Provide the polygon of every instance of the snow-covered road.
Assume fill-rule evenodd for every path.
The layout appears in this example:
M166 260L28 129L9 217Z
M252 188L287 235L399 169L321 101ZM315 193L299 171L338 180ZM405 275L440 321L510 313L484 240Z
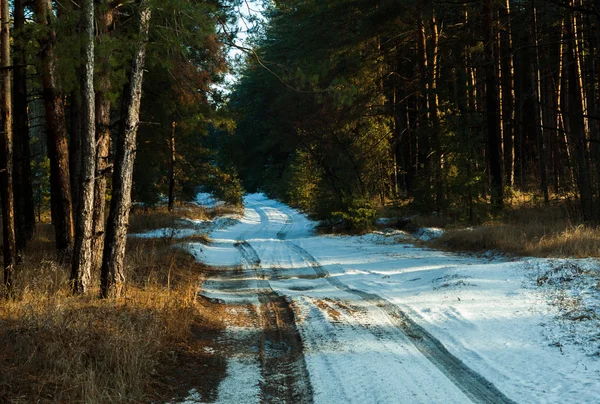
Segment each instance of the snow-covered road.
M334 403L509 403L600 403L600 364L597 356L587 355L576 346L556 346L547 336L556 311L534 287L531 260L510 261L468 257L419 248L407 243L402 234L370 234L362 237L320 236L314 234L314 223L298 212L261 194L246 196L244 216L235 225L212 231L212 245L195 244L189 245L197 258L211 265L222 267L221 276L211 278L204 283L204 296L225 302L250 302L256 305L263 333L257 338L255 359L231 360L220 401L247 403L263 401Z

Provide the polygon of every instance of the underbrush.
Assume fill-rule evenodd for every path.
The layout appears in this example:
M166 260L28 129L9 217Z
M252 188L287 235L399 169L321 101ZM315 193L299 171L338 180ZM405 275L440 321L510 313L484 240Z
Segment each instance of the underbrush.
M182 241L167 238L151 239L129 239L126 258L127 280L124 298L103 300L98 298L100 288L94 287L87 296L72 296L69 279L70 268L56 263L51 225L38 225L36 236L25 252L22 264L16 268L13 296L0 302L0 402L19 403L44 402L146 402L161 396L163 388L161 370L177 359L176 352L186 346L193 324L206 315L202 313L208 308L197 297L205 268L183 249L174 244ZM165 214L159 210L155 212L148 210L141 215L137 213L131 217L141 229L143 221L148 228L163 226ZM93 285L99 285L99 274L95 270Z
M403 230L412 232L419 228L435 227L444 229L444 235L427 243L433 247L456 251L481 252L492 250L513 255L543 257L600 257L600 228L581 225L577 207L574 197L554 196L548 204L536 195L517 192L513 191L506 200L505 208L499 213L491 211L487 203L474 205L473 220L469 221L463 210L449 209L442 214L427 214L411 211L410 205L384 208L379 215L385 217L405 218L400 223ZM395 226L395 222L391 221L391 227Z
M477 226L469 227L462 226L452 223L446 226L447 230L442 237L432 242L435 246L457 250L478 252L479 251L494 250L504 253L525 256L548 257L600 257L600 229L593 227L578 224L578 220L571 212L573 208L571 202L567 200L556 199L547 204L535 201L517 200L506 206L502 214L487 220Z

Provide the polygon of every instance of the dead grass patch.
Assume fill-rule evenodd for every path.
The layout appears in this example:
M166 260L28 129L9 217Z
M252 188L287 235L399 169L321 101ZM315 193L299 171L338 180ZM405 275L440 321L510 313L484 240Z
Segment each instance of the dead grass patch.
M442 237L432 242L434 246L456 250L477 252L491 250L522 256L549 257L600 257L600 229L574 224L569 215L570 206L563 201L556 200L549 205L530 203L515 203L511 206L507 206L502 215L477 227L448 229Z
M52 227L46 224L39 224L35 239L23 255L23 263L16 269L13 298L0 300L0 402L15 403L48 402L83 402L88 403L168 401L176 394L187 392L190 388L203 386L196 377L192 380L181 373L181 365L212 369L213 374L204 383L217 385L226 372L226 364L210 359L201 348L210 341L215 344L224 327L212 312L216 309L197 297L206 271L185 249L176 247L183 240L165 239L129 239L126 257L127 283L124 297L116 300L98 300L99 290L95 289L85 297L72 296L68 278L71 268L56 263ZM166 213L160 211L136 213L139 223L146 219L146 229L164 225ZM184 211L198 219L201 210ZM99 274L95 273L93 284L99 285ZM195 240L203 240L205 236L199 235ZM176 219L177 212L167 220ZM165 383L172 379L177 382Z

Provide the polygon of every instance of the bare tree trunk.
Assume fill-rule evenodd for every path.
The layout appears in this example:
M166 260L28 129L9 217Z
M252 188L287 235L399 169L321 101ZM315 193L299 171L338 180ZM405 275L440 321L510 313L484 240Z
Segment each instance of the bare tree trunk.
M168 207L169 211L173 211L175 200L175 168L177 160L176 159L176 153L175 134L177 123L176 121L172 121L172 131L169 140L170 161L169 162L169 186L168 203Z
M502 138L503 143L504 173L505 181L508 186L512 186L514 181L514 122L515 114L514 73L512 49L512 33L510 7L510 0L504 0L499 8L499 14L501 26L500 33L500 45L501 89L501 99L503 135Z
M484 50L484 54L486 93L487 141L487 147L491 181L491 201L492 207L496 210L502 209L503 205L503 188L500 147L499 118L498 113L499 108L498 95L498 83L495 65L494 48L495 38L493 22L494 15L493 4L493 0L483 0Z
M77 228L71 278L75 293L85 293L90 286L92 259L92 245L94 204L96 149L95 122L94 66L94 7L93 0L83 0L82 9L82 31L84 42L83 52L84 58L81 91L82 106L81 157L80 178Z
M137 46L129 76L129 82L123 95L123 121L120 130L115 159L111 205L105 239L101 276L101 296L105 298L110 297L117 297L121 295L123 284L125 280L124 263L127 230L129 218L137 133L142 92L143 73L146 51L146 44L150 23L151 13L147 0L142 0L140 4L139 26L140 40Z
M38 23L45 28L46 34L38 40L41 49L40 53L42 64L41 74L45 109L46 131L48 146L48 153L50 161L51 203L53 212L52 216L55 228L57 252L61 260L68 260L72 251L74 234L72 203L70 185L68 145L67 139L65 115L63 96L59 88L54 47L56 36L52 22L53 15L50 0L35 0L36 18Z
M418 62L419 88L417 111L417 123L419 131L418 148L418 162L424 172L429 174L429 161L428 157L430 149L428 128L429 124L429 112L428 95L429 91L428 74L427 47L424 22L423 19L423 0L418 0L417 5L417 56ZM425 116L424 115L422 111L426 111Z
M109 148L110 144L110 116L111 102L102 90L96 93L96 174L94 196L93 239L92 242L92 268L100 270L102 263L102 254L104 246L106 197Z
M96 94L96 175L94 197L94 216L92 248L93 260L92 266L93 270L101 270L104 243L107 179L109 168L108 163L110 144L111 102L107 95L111 88L110 78L106 75L102 75L98 80L98 90ZM102 6L104 11L98 17L98 40L100 44L111 32L113 24L114 10L104 1ZM98 60L102 64L103 60Z
M443 155L441 143L441 133L440 114L438 106L438 90L439 64L438 57L439 45L438 24L436 19L435 12L432 5L430 22L431 32L431 76L429 97L430 115L432 123L432 141L434 158L434 162L436 197L436 210L438 213L443 209L445 196L443 179L442 176Z
M76 89L69 95L70 103L70 121L69 164L70 182L71 188L72 208L74 215L73 221L75 229L77 228L78 215L79 209L80 194L82 161L82 141L83 131L82 133L83 115L82 106L83 99L82 95L84 91L79 84ZM78 73L78 81L82 82L85 79ZM78 35L84 35L80 31Z
M584 106L582 94L582 90L580 86L579 68L577 60L578 56L575 41L575 31L573 17L568 15L565 20L566 58L565 57L567 75L566 82L568 87L566 97L568 104L568 109L564 118L568 118L569 138L573 148L573 154L575 166L575 172L576 180L580 196L580 201L582 214L584 222L592 222L595 218L593 196L590 177L585 123L584 118Z
M14 159L13 163L14 173L15 223L17 251L22 251L33 236L35 229L35 211L31 178L28 113L27 100L27 92L26 61L25 48L27 40L24 32L25 24L24 5L23 0L14 0L14 25L15 29L13 33L14 67L13 91L14 95L14 119L13 124L14 132Z
M16 257L16 248L14 214L14 202L12 172L13 157L12 142L12 108L11 85L11 70L7 68L11 65L10 52L10 20L8 0L1 0L0 5L1 20L0 49L0 62L2 66L0 89L1 98L0 105L0 117L2 124L2 132L0 138L0 186L2 210L3 236L4 276L4 284L10 293L12 287L12 278Z
M538 40L537 23L537 8L534 0L531 0L531 36L534 47L534 57L532 70L535 108L535 121L538 146L540 175L540 189L544 197L545 204L549 202L549 195L547 174L546 161L546 146L544 124L544 117L542 108L541 95L540 61Z
M556 129L559 139L563 141L565 146L565 152L567 157L569 178L568 183L571 190L574 186L574 182L575 174L574 175L575 165L572 155L572 146L568 136L566 126L570 126L566 122L565 118L566 104L564 101L564 91L563 81L565 81L564 69L565 70L564 62L566 55L564 54L565 18L563 18L561 22L560 32L559 49L558 53L559 57L559 60L556 95L557 110L556 123Z

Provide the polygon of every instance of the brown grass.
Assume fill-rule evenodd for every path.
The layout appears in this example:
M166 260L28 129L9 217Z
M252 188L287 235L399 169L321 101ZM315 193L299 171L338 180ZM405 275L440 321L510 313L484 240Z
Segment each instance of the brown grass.
M433 242L433 246L455 250L477 252L492 250L514 255L544 257L600 257L600 229L577 224L576 219L572 220L569 213L573 208L569 201L555 199L548 205L521 197L505 208L504 213L498 217L487 221L479 226L468 228L453 228L456 224L449 224L445 233L441 238Z
M172 398L173 389L161 381L168 379L168 371L179 368L177 361L183 357L193 357L196 362L203 357L185 355L202 333L197 331L208 324L215 334L224 328L211 312L214 308L204 301L199 301L197 296L206 269L175 243L180 241L165 239L129 239L127 253L127 285L124 298L114 300L100 300L96 287L88 296L72 297L68 280L69 268L55 263L51 226L40 224L35 238L24 255L24 262L17 268L13 298L0 300L0 402L19 403L44 402L144 402L152 400L164 401ZM148 228L164 224L164 211L149 211L132 216L141 229L143 220L149 221ZM93 284L98 285L97 273Z
M215 217L227 214L237 214L242 212L241 207L226 205L219 206L212 208L205 208L192 203L182 202L178 202L173 211L169 211L166 206L149 207L136 207L130 218L129 229L129 233L140 233L146 231L155 229L176 228L194 228L194 223L184 219L199 220L209 220Z

